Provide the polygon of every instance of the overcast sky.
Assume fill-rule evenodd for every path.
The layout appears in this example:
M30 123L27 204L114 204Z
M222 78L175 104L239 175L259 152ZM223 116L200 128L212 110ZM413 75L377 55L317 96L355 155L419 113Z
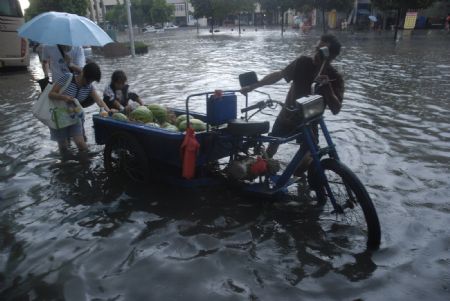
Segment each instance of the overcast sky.
M19 1L21 5L22 10L26 10L24 9L28 8L29 4L29 1L27 0L19 0Z

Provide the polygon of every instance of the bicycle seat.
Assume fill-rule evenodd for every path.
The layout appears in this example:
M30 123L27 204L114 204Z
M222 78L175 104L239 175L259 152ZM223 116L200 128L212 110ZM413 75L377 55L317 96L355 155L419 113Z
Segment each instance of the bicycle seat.
M267 121L260 122L258 121L247 121L240 119L235 119L229 121L227 125L226 132L234 136L254 136L264 134L269 132L270 127L270 123Z

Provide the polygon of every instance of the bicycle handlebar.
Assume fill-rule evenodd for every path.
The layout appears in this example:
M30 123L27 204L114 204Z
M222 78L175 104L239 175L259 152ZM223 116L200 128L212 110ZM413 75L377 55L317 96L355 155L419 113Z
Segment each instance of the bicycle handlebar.
M244 113L256 109L261 110L267 107L271 107L275 104L277 104L283 107L284 107L284 103L270 99L266 100L260 101L259 102L255 104L242 109L241 108L241 113Z
M263 109L267 106L266 101L261 101L255 104L242 109L241 108L241 113L243 113L256 109Z

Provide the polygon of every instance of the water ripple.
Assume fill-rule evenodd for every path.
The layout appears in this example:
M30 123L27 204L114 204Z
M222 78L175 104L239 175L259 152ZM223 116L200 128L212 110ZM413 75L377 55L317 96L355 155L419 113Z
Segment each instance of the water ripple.
M0 75L0 299L85 300L296 300L300 299L339 300L379 300L388 295L393 299L414 299L447 300L449 295L448 225L450 221L449 190L449 106L450 64L448 60L448 47L439 32L403 35L402 42L393 43L389 34L343 33L339 36L345 46L336 64L346 80L344 105L339 115L326 114L327 123L342 160L365 182L378 210L383 234L381 250L373 254L356 254L346 238L326 234L317 220L301 206L245 198L226 187L215 187L200 191L185 191L157 185L149 187L128 187L107 177L103 168L102 146L95 146L91 117L97 110L94 106L86 110L86 130L91 150L89 162L84 162L75 154L64 161L60 157L46 127L33 118L30 106L39 93L35 80L43 76L37 56L33 56L29 72ZM260 77L282 68L299 55L311 53L318 37L314 32L307 35L290 30L281 38L278 30L247 28L240 38L236 30L226 29L215 35L188 29L160 34L138 35L140 39L151 45L148 53L134 58L93 58L102 66L102 81L96 86L101 92L115 69L122 69L127 73L131 87L145 101L183 108L187 94L208 90L238 88L238 74L254 69ZM282 101L289 88L288 83L282 82L261 89ZM286 164L295 145L276 154ZM204 111L204 98L192 99L192 109ZM273 121L275 117L263 115L256 118ZM254 95L250 103L262 99L261 95Z

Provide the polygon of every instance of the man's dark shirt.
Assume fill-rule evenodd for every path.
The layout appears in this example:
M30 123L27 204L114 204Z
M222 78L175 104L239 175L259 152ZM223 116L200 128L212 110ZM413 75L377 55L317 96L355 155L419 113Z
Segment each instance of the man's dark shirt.
M300 98L311 94L311 86L321 66L316 66L312 58L304 56L301 56L288 65L282 72L284 79L288 82L292 82L290 89L286 98L285 104L290 107L294 105L296 100ZM330 65L328 64L321 73L328 76L333 89L340 102L342 103L344 91L344 82L341 75ZM278 118L281 125L291 128L298 126L297 114L284 110L282 110ZM321 94L319 89L319 94Z

